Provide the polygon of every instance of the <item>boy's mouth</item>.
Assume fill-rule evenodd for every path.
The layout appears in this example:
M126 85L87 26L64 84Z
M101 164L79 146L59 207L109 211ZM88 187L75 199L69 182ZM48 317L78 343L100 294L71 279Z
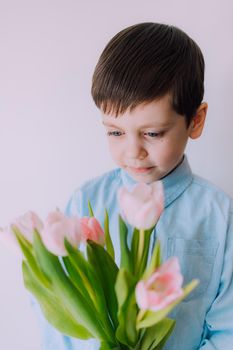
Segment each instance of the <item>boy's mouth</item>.
M135 173L146 173L152 170L154 167L140 167L136 168L132 167L129 167L129 169Z

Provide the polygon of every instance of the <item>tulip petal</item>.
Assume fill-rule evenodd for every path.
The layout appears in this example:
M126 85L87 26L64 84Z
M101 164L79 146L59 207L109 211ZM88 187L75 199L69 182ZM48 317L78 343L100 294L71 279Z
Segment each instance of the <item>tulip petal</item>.
M82 233L82 238L85 243L87 240L91 240L99 244L104 245L105 241L105 237L104 232L100 224L96 218L94 217L84 217L80 219L80 225Z
M75 247L79 245L81 238L81 227L79 219L75 217L68 218L62 213L58 211L50 212L45 222L44 227L41 232L41 236L44 244L49 251L56 255L66 256L67 252L64 243L65 238Z
M144 281L140 281L137 285L135 290L136 294L136 299L138 306L142 309L148 309L149 304L148 303L148 295L146 287Z
M12 222L11 226L15 225L26 239L31 243L32 243L33 237L33 233L34 229L37 229L40 233L40 231L43 227L43 223L37 214L36 214L32 211L28 211L23 215L17 218Z
M118 192L118 199L122 218L126 221L131 225L139 229L149 229L155 225L159 218L162 212L164 205L163 185L161 181L157 181L149 185L144 183L140 183L136 184L130 193L125 187L120 188Z
M148 279L144 281L140 281L137 285L136 292L136 296L139 307L150 310L155 311L161 310L165 308L170 304L179 298L183 295L182 282L183 284L183 277L180 272L180 268L179 266L178 259L175 257L170 259L157 269L155 271Z

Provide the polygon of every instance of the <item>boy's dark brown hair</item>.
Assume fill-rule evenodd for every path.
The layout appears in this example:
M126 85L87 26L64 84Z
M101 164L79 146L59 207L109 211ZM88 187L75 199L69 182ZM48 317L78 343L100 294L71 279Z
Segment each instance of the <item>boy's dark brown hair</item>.
M131 110L141 103L150 102L163 96L170 92L172 107L178 114L185 116L187 127L188 127L197 109L202 101L204 93L204 71L205 65L202 53L198 45L184 32L180 29L174 26L149 22L151 23L140 23L124 29L114 36L107 45L101 55L95 69L93 76L91 92L96 105L105 113L113 113L117 116L125 112L128 108Z

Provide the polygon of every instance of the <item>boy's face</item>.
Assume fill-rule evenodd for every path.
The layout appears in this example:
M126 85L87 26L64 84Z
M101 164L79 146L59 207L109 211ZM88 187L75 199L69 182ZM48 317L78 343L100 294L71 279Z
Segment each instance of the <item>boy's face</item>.
M174 111L171 107L169 94L160 99L146 104L139 104L132 112L128 111L116 118L110 114L103 114L103 123L106 128L111 155L116 164L123 169L134 179L139 182L150 183L160 179L166 175L177 166L182 159L192 125L187 129L185 118Z

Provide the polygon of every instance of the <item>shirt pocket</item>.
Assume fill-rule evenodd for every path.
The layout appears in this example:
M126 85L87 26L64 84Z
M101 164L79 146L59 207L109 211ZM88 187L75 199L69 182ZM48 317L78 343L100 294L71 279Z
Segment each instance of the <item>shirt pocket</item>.
M182 274L184 278L183 286L190 282L194 279L198 279L199 283L197 287L183 300L188 301L196 298L200 296L207 291L207 289L212 277L213 267L218 247L218 243L207 240L202 240L186 239L174 237L168 238L167 251L167 257L177 256L179 260Z

